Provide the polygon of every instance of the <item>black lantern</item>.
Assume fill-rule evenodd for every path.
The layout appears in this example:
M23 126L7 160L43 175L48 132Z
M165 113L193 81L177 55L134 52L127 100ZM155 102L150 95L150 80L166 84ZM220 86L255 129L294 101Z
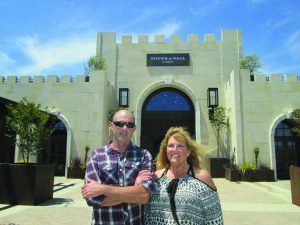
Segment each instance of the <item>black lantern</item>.
M213 108L218 106L218 88L208 88L207 91L207 104L208 108Z
M129 96L129 89L127 88L119 88L119 106L122 107L127 107L129 106L128 102Z
M218 88L208 88L207 91L207 105L209 109L208 113L209 115L209 119L211 120L213 118L215 107L219 106L218 105Z

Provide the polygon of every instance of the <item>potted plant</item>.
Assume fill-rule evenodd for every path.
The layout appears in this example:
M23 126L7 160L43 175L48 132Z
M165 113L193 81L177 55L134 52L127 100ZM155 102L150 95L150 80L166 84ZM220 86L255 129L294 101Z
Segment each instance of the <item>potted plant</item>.
M36 104L27 100L25 97L15 106L11 105L7 105L8 110L8 114L6 117L6 124L9 130L18 135L13 137L16 145L22 157L21 163L5 163L0 166L0 203L7 204L15 204L34 205L53 198L54 168L55 164L43 164L33 163L30 161L31 157L38 154L42 149L43 140L50 135L51 131L46 125L49 118L48 114L40 110L40 104Z
M255 160L255 164L250 163L246 163L244 164L240 167L241 175L241 180L250 182L254 182L267 181L265 182L275 181L275 175L274 170L270 169L268 166L264 165L259 165L259 159L260 149L259 147L255 147L254 150Z
M240 165L241 176L241 180L244 181L252 182L255 181L255 169L256 169L254 165L251 163L244 163L241 167Z
M256 147L254 148L255 162L255 168L254 180L257 181L275 181L274 170L271 170L268 166L264 165L260 165L259 167L259 161L260 147Z
M291 191L292 199L292 203L296 205L300 206L300 167L292 166L289 167L290 179Z
M251 55L247 55L240 59L239 64L240 69L249 69L250 71L250 81L254 81L254 73L257 69L261 67L260 57L255 54L249 54Z
M87 146L85 148L85 158L83 162L80 158L76 158L70 161L70 164L68 168L67 178L73 178L80 179L84 179L85 175L86 166L88 151L89 153L90 148L91 147Z
M67 178L84 179L85 174L85 170L86 166L84 162L79 158L74 158L76 159L71 160L69 165L68 170Z
M255 171L255 181L260 181L271 182L275 181L275 175L274 170L270 169L270 167L265 165L260 165Z
M210 158L210 170L212 177L216 178L221 177L225 177L225 166L229 164L230 160L226 158L220 158L220 132L221 128L226 127L228 127L228 117L226 113L227 111L226 107L218 106L213 109L213 113L211 114L209 118L210 122L215 129L217 134L217 158Z
M85 73L87 76L90 72L98 70L105 70L107 68L107 64L105 59L100 56L91 56L88 60L87 65L85 65Z
M225 178L230 181L240 181L240 171L236 163L236 158L235 153L236 155L235 147L234 149L230 159L230 164L226 167L225 168Z
M291 188L292 202L294 204L300 206L300 163L298 160L296 164L296 165L291 166L289 167L290 179ZM291 114L291 120L293 124L292 130L294 131L297 136L300 136L300 109L295 109ZM298 143L298 148L299 146L299 141Z

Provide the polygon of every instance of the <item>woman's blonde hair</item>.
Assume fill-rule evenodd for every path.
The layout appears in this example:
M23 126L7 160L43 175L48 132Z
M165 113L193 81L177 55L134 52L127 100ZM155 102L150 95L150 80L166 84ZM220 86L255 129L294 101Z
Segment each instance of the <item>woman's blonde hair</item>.
M164 138L161 143L159 152L155 160L157 170L170 167L170 163L167 156L167 146L168 142L171 137L175 138L178 141L183 142L186 144L187 148L190 152L190 155L187 160L189 164L195 167L200 168L201 168L201 160L204 155L205 151L203 146L197 143L196 142L196 141L192 139L189 133L185 128L181 127L171 127L166 133Z

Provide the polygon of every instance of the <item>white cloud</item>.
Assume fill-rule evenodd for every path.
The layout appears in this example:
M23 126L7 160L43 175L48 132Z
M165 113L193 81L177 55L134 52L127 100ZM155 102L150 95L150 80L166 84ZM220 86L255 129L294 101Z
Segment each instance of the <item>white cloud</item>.
M273 63L271 64L266 64L262 67L264 68L260 70L260 74L295 74L295 71L299 71L300 67L300 66L296 65L289 66L279 65Z
M151 31L152 35L160 34L164 34L166 38L168 38L172 36L172 35L177 33L181 26L180 23L176 22L172 22L174 23L168 23L164 24L159 28L156 30L152 32Z
M223 6L226 2L218 0L214 0L205 2L206 1L204 1L195 0L190 3L189 10L192 15L195 16L202 15L200 16L207 15L208 15L216 12L219 8Z
M271 29L273 30L281 28L285 26L290 23L290 22L292 18L290 16L286 16L286 17L278 19L279 18L269 20L265 23L266 29Z
M268 2L270 0L249 0L250 3L257 4Z
M294 57L299 58L300 54L300 30L298 30L292 33L287 41L287 46L289 50L293 55Z
M45 43L41 43L39 39L29 36L21 38L17 39L17 44L32 63L19 67L19 73L26 74L39 73L43 73L44 70L53 68L60 65L68 65L75 64L81 62L85 62L90 56L95 55L96 43L95 37L87 37L73 36L69 38L61 39L57 39L51 40Z
M5 53L4 52L0 52L0 64L1 72L4 71L8 70L15 62L14 60Z
M287 9L285 10L281 10L279 15L277 16L279 17L273 17L269 19L264 23L261 25L263 25L263 29L266 29L270 31L270 29L273 31L277 29L277 30L286 28L295 23L295 21L297 21L300 14L291 9Z
M178 22L173 22L169 23L166 23L164 24L160 27L153 31L151 31L145 35L149 35L149 42L153 42L154 40L154 36L157 35L164 35L166 39L167 38L170 38L172 35L177 34L178 30L181 28L181 24ZM135 33L131 33L133 43L138 41L138 37L140 34ZM117 43L121 43L121 36L117 36Z
M139 10L139 11L136 18L134 19L132 23L135 24L139 24L150 20L150 21L155 19L160 18L171 13L172 13L173 7L169 5L161 5L161 6L157 8L151 7L147 7L140 9Z

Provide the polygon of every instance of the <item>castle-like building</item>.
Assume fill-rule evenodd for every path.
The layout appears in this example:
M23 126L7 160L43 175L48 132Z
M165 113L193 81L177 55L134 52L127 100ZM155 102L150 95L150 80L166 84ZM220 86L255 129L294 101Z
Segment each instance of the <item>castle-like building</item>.
M217 135L209 120L209 110L218 105L228 109L229 127L221 129L220 144L220 156L227 158L235 151L237 164L254 163L254 148L260 147L259 164L274 169L277 177L283 178L287 175L289 165L300 162L300 147L299 140L291 130L289 115L295 109L300 108L300 76L293 74L254 75L250 80L250 71L238 69L239 61L243 56L242 32L238 30L222 30L219 42L214 34L205 34L203 40L196 34L188 35L183 42L180 35L174 35L166 42L164 35L155 35L153 42L148 35L139 35L137 42L132 42L132 36L123 36L120 43L116 43L116 32L101 32L97 34L96 55L103 57L108 65L106 70L90 72L90 74L73 77L69 76L0 76L1 115L4 116L4 102L9 101L17 102L24 97L42 105L48 112L57 116L58 120L54 127L58 133L53 139L53 144L45 160L56 162L64 175L71 160L79 157L83 160L86 146L93 148L106 144L110 137L108 123L111 113L120 107L128 108L135 116L137 128L133 142L148 149L154 156L158 152L159 144L169 126L185 126L196 140L206 146L209 153L208 158L217 157ZM2 151L2 161L10 160L9 154ZM1 135L0 144L3 146L5 136ZM4 126L2 117L1 130L3 134ZM16 151L14 161L18 159Z

